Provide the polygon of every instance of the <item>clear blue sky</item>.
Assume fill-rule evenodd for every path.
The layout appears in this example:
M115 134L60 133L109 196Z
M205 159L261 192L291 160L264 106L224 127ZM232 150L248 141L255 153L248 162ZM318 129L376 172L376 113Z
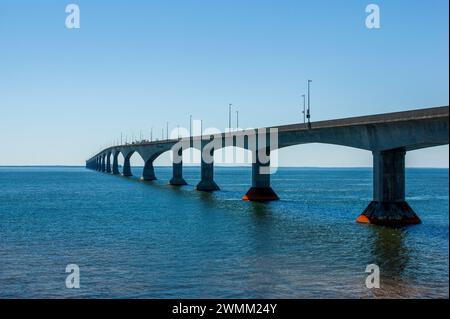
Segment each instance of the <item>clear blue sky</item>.
M90 0L50 1L1 0L0 7L0 143L3 150L0 165L59 164L84 164L84 160L103 145L112 143L121 133L138 136L141 129L148 137L152 125L158 135L167 122L189 127L189 114L204 121L205 126L224 128L227 123L227 105L231 102L239 109L241 127L259 127L300 121L301 94L305 92L307 78L313 79L312 94L313 120L327 119L445 105L449 99L448 0L383 1L332 0L306 1L224 0L94 1ZM309 145L282 150L279 161L284 165L319 166L371 166L371 155L367 152L339 147ZM448 166L448 146L413 152L408 157L409 166ZM373 2L381 7L381 30L370 30L365 27L365 6ZM71 31L65 27L65 6L70 3L78 4L81 11L81 29Z

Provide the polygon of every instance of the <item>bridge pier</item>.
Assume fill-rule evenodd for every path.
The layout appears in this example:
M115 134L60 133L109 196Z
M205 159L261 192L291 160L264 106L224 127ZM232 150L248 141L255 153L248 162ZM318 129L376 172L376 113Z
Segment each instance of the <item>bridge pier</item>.
M111 173L111 164L110 159L111 153L108 153L106 156L106 171L107 173Z
M96 171L100 171L101 169L101 162L99 157L97 157L96 160L96 165L95 169Z
M211 192L220 190L219 186L215 183L214 178L214 163L213 159L214 153L214 149L213 147L209 149L209 154L211 158L207 160L205 157L204 151L208 152L205 146L209 145L210 141L201 140L201 181L197 184L196 189L199 191L207 192Z
M119 153L113 153L113 157L112 174L114 175L118 175L120 174L118 166L118 157Z
M263 202L279 200L278 196L273 190L270 185L270 160L266 163L261 163L259 157L255 151L253 154L254 159L252 165L252 186L243 197L243 200L250 201L254 201ZM270 150L267 151L270 152Z
M187 184L183 177L183 172L182 153L182 149L180 148L181 149L177 151L173 150L173 175L169 183L170 185L175 186L180 186L187 185Z
M128 177L132 176L130 161L130 159L132 155L132 153L125 155L124 158L123 172L122 174L123 176Z
M101 161L101 172L105 172L106 170L105 156L103 155L102 154Z
M152 181L157 179L154 172L153 161L153 159L150 159L145 162L144 170L143 168L143 174L141 179L145 181Z
M357 222L388 226L400 226L414 224L418 224L421 222L419 218L405 200L405 156L406 152L403 148L385 151L373 151L373 200L364 211L357 219Z

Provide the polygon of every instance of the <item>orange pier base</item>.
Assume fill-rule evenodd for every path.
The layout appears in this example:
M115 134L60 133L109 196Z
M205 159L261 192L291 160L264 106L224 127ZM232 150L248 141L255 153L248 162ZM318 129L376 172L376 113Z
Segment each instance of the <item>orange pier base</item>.
M362 223L378 225L392 227L400 227L410 225L420 224L421 220L415 213L406 201L400 202L382 202L372 201L362 214L357 218L356 222Z
M267 187L261 188L253 187L243 196L243 200L248 201L254 201L261 202L274 201L279 200L279 196L275 193L271 187Z

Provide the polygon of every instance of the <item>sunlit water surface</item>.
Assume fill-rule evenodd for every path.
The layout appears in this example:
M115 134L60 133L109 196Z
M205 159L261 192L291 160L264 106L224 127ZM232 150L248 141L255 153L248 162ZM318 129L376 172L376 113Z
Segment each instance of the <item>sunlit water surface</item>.
M280 169L272 179L272 185L282 200L266 204L243 202L240 197L250 188L250 168L216 168L216 180L222 190L213 194L197 193L193 188L198 181L199 169L189 167L184 169L188 186L177 188L166 185L171 176L171 168L156 168L157 182L141 182L137 177L127 178L90 171L83 168L0 168L0 298L22 297L171 298L371 298L449 297L449 245L448 169L407 169L407 200L423 221L421 225L400 229L394 229L356 224L355 220L371 200L371 169ZM366 265L375 263L381 268L381 289L370 290L365 287ZM81 288L69 290L65 286L67 264L79 264L81 275ZM132 170L136 176L141 175L141 168Z

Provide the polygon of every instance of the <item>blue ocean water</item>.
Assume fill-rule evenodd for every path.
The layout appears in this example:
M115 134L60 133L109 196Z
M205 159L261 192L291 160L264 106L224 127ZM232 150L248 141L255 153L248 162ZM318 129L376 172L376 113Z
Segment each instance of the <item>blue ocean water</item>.
M244 202L240 199L250 186L250 168L216 168L216 181L223 190L210 195L193 190L199 176L199 168L186 167L184 171L188 186L177 188L166 185L171 176L171 168L156 168L157 182L142 182L137 177L127 178L90 171L83 168L0 168L0 298L54 298L317 298L449 298L449 208L448 169L407 169L407 200L422 219L423 224L400 229L392 229L355 223L356 218L371 201L371 169L280 169L272 178L272 185L282 200L266 204ZM381 289L366 289L366 266L373 263L380 265ZM80 289L67 289L65 268L69 263L80 266ZM141 168L133 168L134 175L141 176Z

